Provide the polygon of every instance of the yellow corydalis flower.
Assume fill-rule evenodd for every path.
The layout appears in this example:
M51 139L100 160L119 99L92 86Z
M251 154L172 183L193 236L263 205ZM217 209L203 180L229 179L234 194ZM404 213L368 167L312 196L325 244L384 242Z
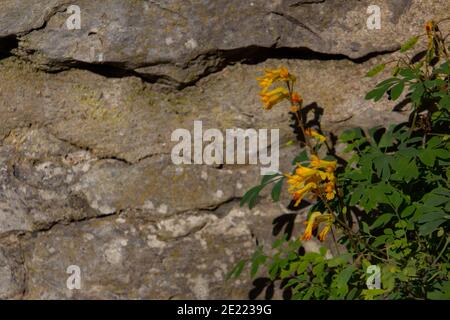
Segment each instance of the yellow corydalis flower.
M320 159L319 157L315 155L311 155L310 163L313 168L318 169L326 169L327 172L334 172L336 168L337 162L335 161L328 161Z
M425 28L428 39L428 49L431 49L433 45L433 35L434 25L434 21L431 20L427 22L426 21Z
M288 190L292 195L295 202L294 206L298 206L308 192L312 192L314 196L322 196L329 200L333 200L336 194L335 181L336 179L334 173L336 166L336 161L328 161L322 160L315 155L312 155L310 161L311 168L300 165L302 164L298 164L293 175L285 174L289 186Z
M270 87L276 82L285 82L288 88L291 88L296 80L295 76L290 74L287 68L283 67L277 69L266 69L264 76L257 79L261 88L262 88L260 94L264 109L269 110L275 105L279 103L285 99L289 100L291 92L285 88L279 87L269 91Z
M322 179L326 178L325 177L322 172L319 171L312 168L305 167L299 164L297 164L297 168L295 171L295 175L301 177L302 179L306 179L314 176L317 175L321 176Z
M430 20L431 21L427 21L425 25L425 30L426 28L427 35L430 35L433 29L434 25L434 21Z
M336 191L335 187L334 178L333 180L326 183L324 190L326 194L326 198L327 200L331 200L334 199L335 195L336 195Z
M295 91L292 95L292 102L300 105L303 103L303 99L300 94L299 94L296 92Z
M291 186L287 189L292 195L295 202L294 206L298 206L308 192L316 193L319 189L319 183L327 178L327 173L297 164L297 168L293 175L286 175L287 179L287 183Z
M265 75L262 77L257 78L257 80L262 88L262 93L266 92L272 84L276 82L277 81L295 81L295 77L289 73L288 69L284 67L282 67L278 69L266 69L265 71Z
M312 154L310 164L313 168L318 169L326 169L326 182L324 186L324 190L326 199L329 200L333 200L336 194L335 185L335 181L336 179L334 173L337 163L336 161L329 161L323 160L316 156Z
M294 105L295 106L291 106L290 111L294 113L296 113L301 109L299 107Z
M320 134L316 131L315 130L310 128L306 128L305 130L305 134L308 136L312 137L322 142L326 141L326 137Z
M299 204L303 199L307 193L316 189L317 189L317 184L313 182L310 182L299 188L295 190L290 190L292 193L295 204L294 206L298 206Z
M325 225L318 237L320 241L324 241L326 238L326 236L331 229L334 219L333 215L329 214L323 214L317 211L311 214L307 221L307 225L303 235L302 234L301 240L310 240L312 236L313 231L319 227L321 223L325 223Z
M321 231L318 237L318 238L322 243L325 240L327 235L331 229L333 222L327 222Z
M264 109L269 110L275 105L288 98L289 97L289 93L287 89L285 88L280 87L268 92L263 92L260 94Z
M312 236L312 233L315 228L317 228L316 221L315 221L317 217L321 215L321 213L319 212L313 212L310 216L307 222L307 225L303 235L302 234L301 240L310 240Z

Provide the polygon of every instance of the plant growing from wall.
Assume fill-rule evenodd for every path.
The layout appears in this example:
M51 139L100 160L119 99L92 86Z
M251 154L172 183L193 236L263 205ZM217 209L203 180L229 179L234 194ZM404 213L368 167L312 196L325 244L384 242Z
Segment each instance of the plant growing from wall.
M249 190L241 200L241 205L255 206L261 189L272 185L272 199L279 202L283 185L287 183L287 191L291 194L293 207L299 206L302 201L308 201L310 205L304 233L295 239L288 239L286 235L274 242L270 255L259 247L250 260L240 261L230 273L230 277L238 277L248 264L251 276L266 275L273 281L279 280L293 299L450 299L449 265L450 173L450 113L449 79L450 75L449 48L446 43L448 36L441 32L440 25L446 23L429 21L426 25L424 34L410 39L400 48L405 57L376 66L366 76L374 76L392 63L392 77L380 82L365 98L376 102L385 96L393 100L405 97L412 107L409 122L372 128L366 132L359 128L347 130L338 138L345 144L348 161L339 160L331 153L326 137L315 129L306 126L301 95L295 91L296 77L285 68L267 71L259 80L263 109L269 110L286 102L295 117L304 150L293 160L294 170L289 173L264 176L260 184ZM322 242L330 235L335 247L334 256L327 255L328 248L322 247L319 252L305 252L302 248L304 242L316 237ZM375 289L367 287L368 273L374 265L380 271L381 287ZM408 57L408 51L418 44L423 36L426 40L426 49L413 57Z

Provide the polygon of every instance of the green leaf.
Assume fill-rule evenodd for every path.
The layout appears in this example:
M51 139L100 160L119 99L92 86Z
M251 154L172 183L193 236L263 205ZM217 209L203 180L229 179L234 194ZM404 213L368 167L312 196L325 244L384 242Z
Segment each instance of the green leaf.
M278 173L273 173L275 174L271 174L265 175L262 177L260 185L265 185L271 182L271 180L272 180L277 177L281 175Z
M275 249L279 247L285 242L286 242L287 238L287 234L284 234L282 238L277 239L273 242L272 247L273 248Z
M398 209L403 202L404 198L403 199L402 193L395 191L395 189L393 189L392 193L387 196L389 200L389 202L397 212Z
M361 293L365 300L373 300L379 296L380 296L386 293L387 291L388 290L380 289L364 289Z
M300 153L293 159L292 164L295 165L298 163L302 163L307 161L309 160L308 155L306 150L304 150Z
M352 141L356 139L359 139L363 137L363 133L361 129L362 128L355 128L346 130L340 135L339 140L342 142L347 142Z
M418 220L419 223L426 223L438 220L444 220L448 217L443 210L436 210L423 215Z
M427 148L433 149L438 147L442 142L442 138L438 136L433 136L427 143Z
M379 148L383 148L390 147L394 144L394 138L393 134L391 130L389 130L385 132L381 138L379 143L378 146Z
M302 260L299 264L297 270L297 274L301 274L304 273L310 264L310 262L306 260Z
M319 275L323 273L324 272L325 264L324 262L320 262L312 268L312 273L315 275Z
M389 222L394 215L390 213L385 213L387 214L383 214L376 219L374 223L370 226L371 231L372 230L381 226L383 226Z
M437 300L450 300L450 281L446 281L442 284L438 284L433 288L436 290L427 293L427 297L428 299Z
M267 258L265 255L263 255L261 247L258 247L256 251L254 253L252 257L252 260L250 273L252 278L254 278L256 275L258 271L260 266L265 263L265 262Z
M399 79L395 77L391 78L389 78L385 80L382 81L376 85L377 88L382 87L389 84L393 85L392 84L399 81Z
M423 149L419 152L418 156L422 163L430 167L433 167L436 159L436 154L434 151L434 150L427 148L428 149Z
M352 275L356 268L350 265L351 266L347 266L344 270L339 273L336 279L336 284L338 288L341 287L347 286L347 284L350 279Z
M418 37L416 36L414 36L409 39L401 46L400 51L401 52L403 53L413 48L416 44L418 40Z
M249 208L252 209L256 204L258 196L261 191L265 185L260 185L252 188L246 192L240 202L240 206L241 206L245 205L245 203L248 203Z
M439 107L442 108L447 108L447 110L450 106L450 95L445 95L439 102Z
M390 178L391 172L389 164L391 160L391 158L390 157L383 154L380 156L376 157L373 161L374 166L377 173L377 176L381 178L386 181Z
M422 83L418 83L417 85L413 85L411 86L412 92L410 96L411 101L415 103L417 105L419 105L421 101L421 99L425 91L425 89Z
M354 189L353 193L352 193L350 201L350 205L353 206L357 204L359 204L358 203L363 195L363 194L365 190L363 189L365 188L359 187L355 189Z
M274 179L282 175L278 173L273 173L275 174L264 175L262 179L261 180L261 184L252 188L245 193L240 202L240 206L244 206L247 202L249 207L251 210L256 205L258 198L259 194L262 190L265 187L270 183L274 182Z
M428 222L424 224L419 227L419 234L423 236L426 236L430 234L434 231L442 224L447 221L443 219L438 219L440 220L436 220Z
M401 81L391 89L391 98L393 101L397 100L400 96L404 89L405 83L402 81Z
M372 246L376 248L377 247L385 243L387 239L391 238L391 235L382 235L378 237L377 237L373 243L372 242Z
M417 77L417 76L416 72L412 69L408 68L402 68L399 73L399 74L405 78L405 80L411 80Z
M380 183L373 186L367 191L367 195L371 201L373 201L376 203L384 203L388 204L390 203L388 197L387 198L388 192L388 185L385 183Z
M446 203L449 202L450 196L450 191L446 189L442 188L436 188L427 194L423 196L421 200L423 203L425 207L436 207Z
M272 190L271 196L274 202L275 202L279 201L282 188L284 180L284 177L277 182L275 184Z
M226 281L227 280L234 278L238 278L242 272L244 267L245 267L246 261L247 260L240 260L227 275L226 277Z
M400 70L400 67L397 66L393 68L395 69L392 70L392 74L393 76L397 76Z
M379 64L371 69L367 72L366 77L372 77L384 70L386 66L385 64Z
M372 100L372 99L376 102L380 100L386 92L391 86L391 84L389 83L385 85L384 86L378 87L369 92L365 97L366 100Z
M362 223L363 229L363 230L365 233L370 234L370 230L368 225L367 223L363 221Z
M395 173L391 176L393 180L401 181L403 180L407 182L417 178L419 175L419 171L417 167L415 159L410 159L406 157L399 155L395 155L395 161L391 161L391 166Z
M378 142L376 138L379 132L384 131L384 128L382 126L378 125L378 126L373 127L368 130L369 134L370 137L373 143L377 145Z
M402 211L401 216L403 218L407 217L411 215L415 212L416 208L415 206L409 206L407 207Z

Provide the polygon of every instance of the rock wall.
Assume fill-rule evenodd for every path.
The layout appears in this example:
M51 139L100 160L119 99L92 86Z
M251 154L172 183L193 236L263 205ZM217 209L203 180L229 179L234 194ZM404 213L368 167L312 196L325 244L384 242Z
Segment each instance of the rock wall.
M388 100L375 105L363 99L375 81L362 78L369 68L395 54L400 44L413 34L422 32L425 21L442 19L449 12L450 4L445 0L321 0L309 1L287 0L126 0L0 0L0 298L46 299L87 298L191 299L246 298L258 291L247 277L234 281L225 281L224 276L237 261L250 255L258 243L269 244L285 225L282 218L287 216L298 234L300 218L281 205L264 198L254 210L239 207L239 200L247 189L260 179L258 166L242 165L207 166L203 165L174 165L171 161L171 133L178 128L192 129L194 120L202 120L204 128L279 128L281 144L294 139L288 112L281 107L266 113L261 109L255 77L265 68L285 65L299 78L298 85L307 105L318 112L323 130L336 133L344 128L358 125L366 127L404 119L405 113L392 111L394 104ZM381 30L369 30L366 25L368 7L371 3L381 7ZM69 290L67 268L73 264L81 268L81 290ZM68 30L69 5L80 6L81 29ZM289 170L289 159L299 150L293 145L281 148L282 169Z

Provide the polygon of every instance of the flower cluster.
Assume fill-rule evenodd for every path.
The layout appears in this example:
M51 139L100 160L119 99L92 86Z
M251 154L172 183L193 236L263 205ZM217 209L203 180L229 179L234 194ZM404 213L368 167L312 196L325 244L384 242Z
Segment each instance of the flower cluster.
M428 50L430 50L433 46L433 37L434 25L434 21L428 21L425 25L426 34L428 39Z
M324 241L331 228L334 221L334 216L331 214L323 214L319 212L313 212L310 216L307 222L305 222L307 226L301 240L310 240L312 236L312 232L319 227L322 222L324 226L320 232L318 238L320 241Z
M325 142L327 138L311 128L305 128L302 120L302 116L299 112L303 104L303 100L300 94L294 91L295 77L289 73L288 69L284 67L280 67L279 69L265 70L264 76L257 78L261 89L260 94L264 110L270 110L276 105L286 100L291 104L290 111L294 113L297 118L299 128L302 132L306 139L305 144L311 153L309 166L304 166L297 164L294 174L285 174L287 181L290 186L288 190L292 195L297 207L306 196L312 198L319 198L323 201L328 201L334 199L336 192L335 177L336 161L328 161L320 159L316 154L316 147L320 144ZM319 212L313 212L307 222L307 226L304 234L301 240L310 240L312 235L313 230L318 228L321 223L325 224L318 237L322 242L330 230L334 221L334 217L333 213L323 214ZM316 145L311 144L310 140L314 140ZM271 87L277 83L283 85Z
M336 161L327 161L319 159L315 154L311 156L310 164L311 168L298 164L294 174L290 175L286 175L288 179L287 181L290 186L288 190L292 194L295 201L295 206L298 206L304 197L309 193L314 197L326 198L328 200L334 199L336 193L335 188L335 177L334 172L336 168Z
M260 94L264 109L269 110L273 108L277 104L285 100L289 101L293 104L297 104L301 103L302 99L299 94L291 91L296 79L285 67L280 67L282 68L272 70L270 69L265 70L264 76L257 79L261 88L262 88ZM287 87L278 87L271 89L272 85L278 82L284 83Z
M320 134L316 131L315 130L310 128L306 128L305 131L305 135L309 136L316 139L321 142L325 142L326 141L326 137Z

